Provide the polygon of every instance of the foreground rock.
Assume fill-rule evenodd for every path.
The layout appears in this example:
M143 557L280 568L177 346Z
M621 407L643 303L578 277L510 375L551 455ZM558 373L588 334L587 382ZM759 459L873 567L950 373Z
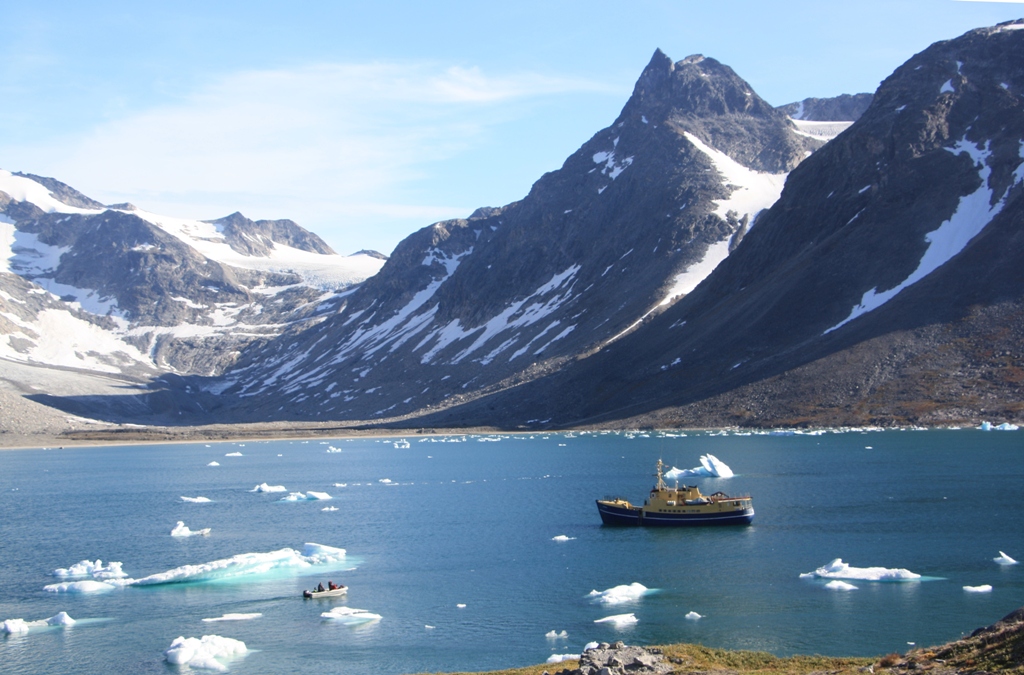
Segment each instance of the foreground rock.
M612 644L600 643L597 648L585 651L581 656L578 668L558 671L555 675L628 675L664 674L673 672L673 666L664 662L664 656L660 649L629 646L620 641Z

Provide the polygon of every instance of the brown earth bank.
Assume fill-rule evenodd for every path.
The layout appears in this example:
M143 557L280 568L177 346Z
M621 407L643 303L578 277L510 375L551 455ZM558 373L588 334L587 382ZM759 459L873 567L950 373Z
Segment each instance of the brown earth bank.
M906 675L926 672L930 675L984 675L988 673L1024 673L1024 608L1020 608L992 625L974 631L971 635L939 646L912 650L904 654L891 654L876 658L839 658L816 656L777 657L765 652L735 651L709 648L692 644L679 644L648 648L604 643L583 653L580 660L491 672L487 675L817 675Z

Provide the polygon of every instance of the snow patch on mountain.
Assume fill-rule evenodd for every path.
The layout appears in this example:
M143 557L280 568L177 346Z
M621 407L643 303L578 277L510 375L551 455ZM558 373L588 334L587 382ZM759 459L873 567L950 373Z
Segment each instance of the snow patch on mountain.
M737 162L727 155L707 145L691 133L684 131L684 136L699 150L708 157L725 180L727 186L732 188L732 192L728 198L723 200L715 200L716 206L714 213L725 220L730 211L735 212L737 218L741 219L745 215L749 215L751 224L761 210L768 208L778 200L784 186L788 173L771 174L750 169Z
M822 333L827 334L843 326L858 317L882 306L906 288L926 277L958 254L1002 211L1010 190L1024 180L1024 161L1016 168L1011 182L997 202L993 203L994 190L990 184L992 170L987 161L991 155L989 140L982 144L974 144L965 138L946 150L958 156L965 154L969 156L977 169L981 184L974 192L961 197L955 212L935 230L924 236L928 246L917 267L906 279L891 289L879 292L877 287L864 293L861 302L852 309L848 317ZM1019 155L1024 160L1024 141L1021 141Z
M795 127L794 131L799 135L819 140L828 141L837 136L852 125L853 121L817 121L801 120L796 117L791 117L791 121Z
M0 191L7 193L13 200L31 203L48 213L89 214L99 214L102 210L78 208L64 203L53 197L48 188L30 178L14 175L8 171L0 169Z

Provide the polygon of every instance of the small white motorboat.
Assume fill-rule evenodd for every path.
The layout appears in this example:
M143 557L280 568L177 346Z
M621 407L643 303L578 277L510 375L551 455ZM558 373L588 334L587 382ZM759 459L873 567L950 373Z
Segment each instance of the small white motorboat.
M311 599L338 597L344 596L347 592L347 586L342 585L335 589L320 591L303 590L303 598L313 598Z

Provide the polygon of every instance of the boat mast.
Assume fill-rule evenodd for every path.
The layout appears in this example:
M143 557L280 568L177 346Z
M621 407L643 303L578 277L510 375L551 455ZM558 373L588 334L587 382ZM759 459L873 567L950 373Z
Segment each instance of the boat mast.
M656 487L657 490L666 490L667 487L663 479L663 471L664 465L660 457L656 466L657 470L656 475L657 480Z

